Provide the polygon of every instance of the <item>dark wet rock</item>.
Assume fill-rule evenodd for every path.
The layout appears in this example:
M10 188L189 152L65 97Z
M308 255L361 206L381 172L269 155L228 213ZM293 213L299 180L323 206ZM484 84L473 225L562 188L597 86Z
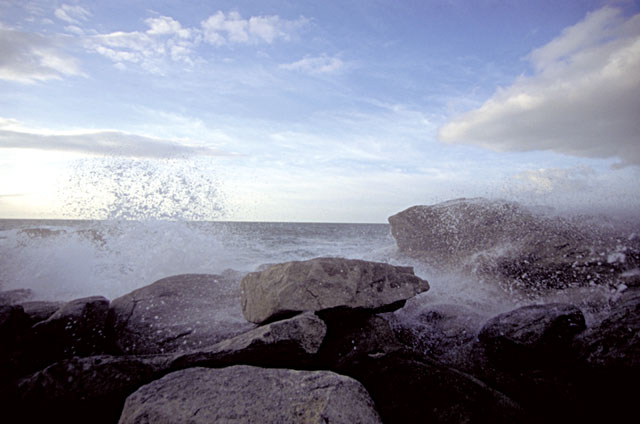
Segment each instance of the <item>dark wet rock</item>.
M540 305L529 305L497 316L489 320L482 328L478 335L480 343L491 360L502 367L513 366L519 368L536 367L541 363L548 362L560 364L573 356L572 346L574 337L586 328L585 320L581 310L572 305L556 303Z
M109 301L101 296L92 296L71 301L65 304L47 319L34 325L33 329L37 344L49 351L49 355L57 359L74 356L87 356L105 353L111 349L110 329L108 321Z
M631 287L622 293L620 297L611 307L608 317L588 329L576 338L575 348L579 355L576 368L577 393L583 404L581 418L595 422L629 422L629 417L636 416L637 392L636 388L640 377L640 288Z
M32 301L28 302L21 303L21 305L28 316L31 323L34 324L45 320L49 318L62 307L64 306L65 302L39 301Z
M318 258L306 261L297 261L274 265L261 272L249 273L242 281L242 311L248 321L261 323L305 311L317 311L339 307L358 308L376 310L387 307L392 310L402 306L405 300L429 289L428 281L418 278L410 267L398 267L382 263L336 258Z
M463 367L468 364L472 349L478 334L487 317L462 305L446 304L420 304L408 302L407 306L389 315L389 319L397 338L405 345L416 351L433 358L439 362L456 368Z
M316 367L324 369L339 369L343 364L347 364L362 356L371 356L376 357L400 349L401 345L397 339L387 320L379 315L373 315L364 311L355 312L348 308L338 308L317 312L327 325L327 333L316 359Z
M607 369L632 370L640 371L640 288L631 288L626 290L612 306L607 318L587 330L577 338L576 344L582 360L586 363L595 367L606 367Z
M130 354L149 354L188 351L208 346L250 330L254 326L246 322L241 313L239 286L237 277L232 275L184 274L162 279L148 286L136 290L112 301L111 306L114 322L116 342L120 351Z
M168 369L168 357L94 356L82 358L76 357L58 362L18 382L14 395L13 414L22 422L111 423L117 422L126 398L141 386L161 377Z
M5 305L11 305L20 303L24 302L33 297L33 292L29 289L13 289L15 290L0 291L0 306Z
M324 339L326 332L326 324L314 314L309 312L286 320L278 321L256 328L245 333L200 350L180 355L173 360L172 369L180 369L197 366L218 367L240 364L270 367L279 367L298 368L308 366L318 351Z
M127 398L120 420L121 424L146 422L161 423L187 422L194 423L231 422L289 423L299 422L310 423L379 423L380 419L367 392L360 383L350 378L327 371L298 371L282 369L267 369L241 365L220 369L194 368L175 372L144 386Z
M0 307L0 399L5 388L5 385L20 376L21 373L25 371L25 352L31 324L21 305L4 305Z
M546 290L597 284L619 284L619 275L640 265L640 240L630 236L628 228L619 228L610 223L582 217L562 218L531 211L515 202L481 199L457 199L429 206L414 206L389 218L392 233L401 252L425 262L436 269L471 271L488 279L494 279L510 292L514 290L535 295Z
M503 423L526 422L526 416L521 408L506 396L488 386L476 378L438 363L428 358L409 351L400 349L385 354L375 355L361 355L348 362L344 362L334 371L352 377L361 382L369 392L384 423L420 423L424 422L445 423Z

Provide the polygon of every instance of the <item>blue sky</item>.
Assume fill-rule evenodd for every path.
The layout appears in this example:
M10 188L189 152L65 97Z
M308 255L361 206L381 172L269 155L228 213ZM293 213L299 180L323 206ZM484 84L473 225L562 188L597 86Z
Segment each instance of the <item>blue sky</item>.
M638 206L640 171L640 1L511 1L507 0L341 1L70 1L0 0L0 217L163 218L296 221L378 222L409 206L471 196L500 197L545 204Z

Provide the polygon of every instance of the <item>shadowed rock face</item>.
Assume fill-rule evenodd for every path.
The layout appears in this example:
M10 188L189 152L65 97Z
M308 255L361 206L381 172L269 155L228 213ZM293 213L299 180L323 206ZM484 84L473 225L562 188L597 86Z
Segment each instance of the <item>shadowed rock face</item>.
M220 275L196 274L185 274L166 278L116 299L111 302L111 311L114 318L114 328L117 347L124 353L133 354L151 354L184 351L205 347L234 336L253 328L242 316L239 305L240 300L238 282L232 278Z
M510 290L515 289L525 292L532 292L602 283L615 283L616 277L626 270L636 268L640 263L640 242L630 236L631 232L588 218L561 218L536 213L514 202L480 199L459 199L428 206L415 206L390 217L391 231L401 252L424 262L435 268L447 270L453 269L476 273L480 276L496 280Z
M263 271L249 274L242 279L242 310L248 321L259 323L269 321L285 315L305 311L317 311L339 307L374 309L388 306L407 299L429 289L428 282L414 275L412 267L397 267L382 263L336 258L318 258L307 261L297 261L274 265Z
M162 423L185 422L195 423L231 422L290 423L298 422L311 423L381 423L379 417L367 392L360 383L350 378L327 371L298 371L282 369L266 369L247 366L234 366L220 369L193 368L172 373L141 388L127 399L119 423L124 424L145 422Z

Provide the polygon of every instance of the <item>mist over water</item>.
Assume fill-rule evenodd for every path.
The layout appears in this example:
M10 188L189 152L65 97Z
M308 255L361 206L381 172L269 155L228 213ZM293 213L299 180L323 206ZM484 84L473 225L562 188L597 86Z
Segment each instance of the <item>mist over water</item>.
M0 291L26 287L34 291L34 299L53 300L69 300L85 296L100 295L113 299L164 277L184 273L252 272L264 264L331 256L369 260L413 267L417 275L429 281L431 289L410 301L414 306L443 303L464 305L487 316L506 311L528 303L562 301L587 304L597 299L602 304L617 293L614 287L595 287L571 291L565 290L534 297L524 297L505 289L489 279L451 267L436 269L400 253L387 224L336 224L223 222L229 211L227 196L211 165L190 160L157 160L114 158L78 160L66 184L63 215L95 218L90 220L0 220ZM614 203L609 211L599 201L591 211L586 202L559 201L557 197L531 192L529 196L513 196L542 214L562 217L592 231L614 230L628 238L619 240L622 246L640 236L640 228L632 201ZM603 260L626 260L623 256ZM511 193L524 193L521 187Z

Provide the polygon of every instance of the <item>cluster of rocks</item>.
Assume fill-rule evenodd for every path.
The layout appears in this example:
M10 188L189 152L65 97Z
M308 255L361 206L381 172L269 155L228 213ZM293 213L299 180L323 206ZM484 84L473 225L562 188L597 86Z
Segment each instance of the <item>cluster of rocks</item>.
M605 217L581 216L559 216L543 210L534 210L515 202L479 198L469 199L462 198L433 205L414 206L388 218L392 232L401 253L417 259L436 269L470 272L489 281L495 281L510 292L535 297L551 290L600 285L618 286L621 274L640 267L640 228L637 223L610 220Z
M531 305L488 318L457 305L426 305L409 299L429 289L428 282L414 275L412 268L349 259L319 258L307 261L278 264L245 276L231 272L221 275L183 275L166 278L110 302L102 297L81 298L64 304L28 302L28 291L0 292L0 397L4 422L176 423L245 422L280 423L293 422L370 423L551 422L605 419L611 423L634 410L635 385L639 376L640 287L632 281L611 308L609 318L587 328L582 311L568 304Z

